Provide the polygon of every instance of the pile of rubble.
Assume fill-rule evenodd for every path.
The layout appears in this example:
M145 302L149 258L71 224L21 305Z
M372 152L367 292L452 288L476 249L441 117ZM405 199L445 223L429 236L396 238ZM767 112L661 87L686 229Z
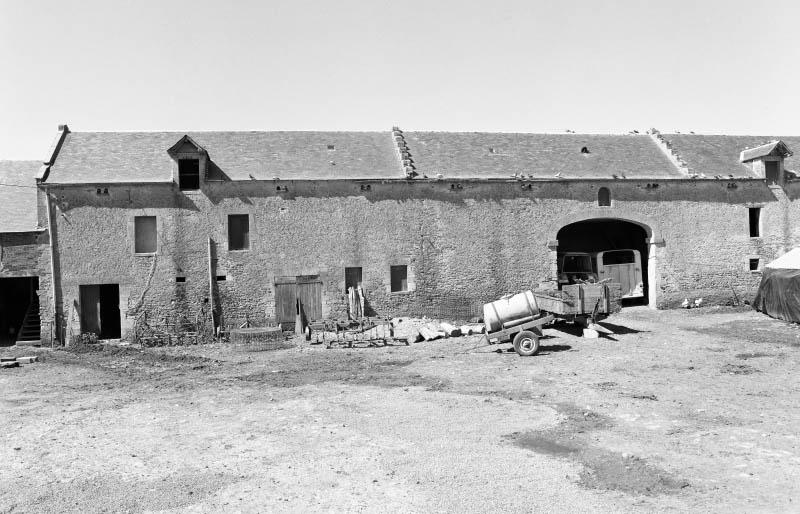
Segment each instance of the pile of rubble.
M446 322L426 319L410 318L406 319L397 319L392 321L395 328L395 337L399 338L403 338L409 343L414 343L424 341L430 341L442 338L465 336L485 333L485 326L481 323L469 323L458 326Z

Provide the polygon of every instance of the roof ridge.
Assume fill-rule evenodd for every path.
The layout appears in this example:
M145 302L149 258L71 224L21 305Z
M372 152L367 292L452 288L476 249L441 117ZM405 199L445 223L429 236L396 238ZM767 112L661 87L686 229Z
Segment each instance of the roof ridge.
M682 173L687 176L692 177L697 176L680 155L672 146L669 141L664 138L659 131L655 129L651 129L649 134L651 139L654 143L665 155L672 164Z
M405 173L406 178L411 179L418 175L410 150L406 142L402 131L399 127L395 126L392 129L392 135L396 152Z
M283 133L306 134L385 134L390 131L380 130L192 130L130 130L108 131L76 131L70 130L70 134L179 134L183 135L192 134L268 134Z
M599 136L630 137L645 136L648 134L640 133L598 133L554 132L517 132L495 131L456 131L434 130L409 130L405 133L451 134L458 135L466 134L470 135L481 134L512 135L536 135L559 136L575 137L582 136Z

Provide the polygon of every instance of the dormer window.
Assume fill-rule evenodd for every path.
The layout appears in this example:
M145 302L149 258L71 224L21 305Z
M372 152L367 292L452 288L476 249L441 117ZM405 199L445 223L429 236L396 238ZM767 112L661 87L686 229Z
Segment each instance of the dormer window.
M179 159L178 164L179 186L180 190L196 190L200 188L200 163L199 159Z
M782 186L784 177L784 159L792 155L792 153L783 141L773 141L772 142L742 151L740 155L740 162L748 166L753 172L757 176L764 179L769 186Z
M177 165L177 175L175 178L181 191L191 191L201 189L205 177L208 161L208 155L205 149L198 144L186 134L167 151Z

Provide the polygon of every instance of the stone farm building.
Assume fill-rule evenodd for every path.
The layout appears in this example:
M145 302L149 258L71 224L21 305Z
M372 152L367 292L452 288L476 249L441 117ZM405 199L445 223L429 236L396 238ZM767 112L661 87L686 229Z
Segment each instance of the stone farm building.
M753 296L764 264L800 242L798 161L791 152L800 138L649 133L622 135L402 132L218 132L81 133L62 126L46 163L2 163L3 182L26 179L24 210L35 204L38 216L26 210L26 219L3 218L1 281L28 277L27 285L2 282L1 301L38 293L42 340L54 333L59 340L90 330L105 338L126 337L137 316L195 318L202 308L213 309L220 326L293 322L298 297L310 319L346 317L346 286L362 283L369 312L382 316L431 314L474 315L483 302L558 278L558 256L566 252L631 248L640 250L645 304L660 308L675 306L688 297L721 304ZM21 213L22 203L3 204L2 212ZM18 202L15 190L0 188Z

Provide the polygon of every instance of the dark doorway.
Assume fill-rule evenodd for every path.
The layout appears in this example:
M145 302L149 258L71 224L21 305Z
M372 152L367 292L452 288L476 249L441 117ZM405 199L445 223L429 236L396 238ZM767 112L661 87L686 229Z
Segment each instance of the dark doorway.
M39 306L37 293L38 285L38 277L16 277L14 278L0 278L0 345L5 346L14 345L27 329L24 328L31 324L31 335L38 339L39 326Z
M558 273L562 274L561 263L563 255L570 252L584 252L594 256L599 252L604 252L610 250L637 250L641 258L641 275L643 284L642 291L644 297L625 299L623 305L647 305L649 301L648 294L648 258L647 231L641 226L631 222L613 219L592 219L566 225L557 233L558 245ZM593 257L595 269L597 264L596 257Z
M121 337L119 298L119 284L103 284L99 285L80 285L81 331L85 333L96 333L99 339L116 339Z

